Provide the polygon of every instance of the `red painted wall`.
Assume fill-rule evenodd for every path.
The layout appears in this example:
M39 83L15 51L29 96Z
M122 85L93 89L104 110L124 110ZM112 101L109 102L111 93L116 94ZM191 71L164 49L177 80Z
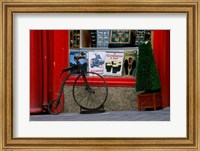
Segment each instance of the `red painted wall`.
M170 30L155 30L154 33L154 41L153 45L154 55L156 63L158 70L159 75L161 83L161 89L162 103L162 107L164 108L170 106Z
M43 108L42 105L43 101L42 94L42 75L43 69L41 65L42 61L42 31L37 31L35 32L31 31L30 34L30 112L33 113L38 113L42 112Z
M59 91L61 83L61 81L59 78L61 72L64 67L68 66L68 57L69 59L68 50L69 50L68 43L68 31L66 30L31 30L30 33L30 110L31 114L35 114L43 112L46 110L49 101L50 101L57 98ZM64 102L64 100L62 97L62 102Z

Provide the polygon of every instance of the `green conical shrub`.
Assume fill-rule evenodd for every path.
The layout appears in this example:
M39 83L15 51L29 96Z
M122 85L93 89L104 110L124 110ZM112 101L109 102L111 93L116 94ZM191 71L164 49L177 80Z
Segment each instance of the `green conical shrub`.
M137 66L136 81L136 91L138 92L147 93L156 92L160 91L160 82L158 73L155 62L152 50L152 47L150 42L144 42L139 45L139 53Z

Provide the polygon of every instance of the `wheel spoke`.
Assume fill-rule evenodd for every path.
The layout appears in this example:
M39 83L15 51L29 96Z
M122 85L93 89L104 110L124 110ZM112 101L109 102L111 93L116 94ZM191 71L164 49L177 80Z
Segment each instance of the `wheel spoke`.
M78 85L78 83L80 83L81 79L83 82L83 77L81 76L78 77L75 81L73 88L73 96L75 100L76 103L81 107L85 109L95 109L101 106L105 103L107 96L107 92L108 92L106 84L104 79L98 74L90 72L90 73L88 73L87 72L87 77L86 81L89 78L88 85L91 88L88 90L84 88L86 87ZM95 82L96 80L102 84L104 84L99 87ZM88 77L89 74L91 75Z
M78 102L81 103L88 94L87 93L82 97L81 101ZM77 97L76 99L78 100Z

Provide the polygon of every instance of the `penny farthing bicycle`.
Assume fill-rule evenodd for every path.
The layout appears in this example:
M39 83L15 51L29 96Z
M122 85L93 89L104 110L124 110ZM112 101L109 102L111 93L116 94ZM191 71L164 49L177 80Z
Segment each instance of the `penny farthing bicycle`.
M78 73L76 78L74 82L72 92L73 98L76 103L80 108L88 111L92 111L97 110L103 108L105 101L107 100L108 90L106 82L103 77L99 74L94 72L84 72L82 68L82 66L79 60L81 59L85 59L84 54L85 53L81 53L77 56L73 58L76 63L76 65L66 68L63 69L61 75L62 77L62 74L68 71L72 71L70 74L65 77L60 88L59 94L57 100L53 100L49 102L48 107L48 109L49 113L54 114L58 114L62 112L63 108L63 106L60 100L62 95L65 84L71 75L76 75L73 73Z

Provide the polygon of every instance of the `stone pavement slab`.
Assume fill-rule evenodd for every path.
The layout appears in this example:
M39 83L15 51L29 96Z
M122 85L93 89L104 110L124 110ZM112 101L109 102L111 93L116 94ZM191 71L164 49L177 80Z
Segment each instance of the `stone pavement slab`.
M71 113L61 113L58 115L31 115L30 117L30 121L170 121L170 109L169 107L167 108L154 111L138 111L132 110L120 111L116 111L100 113L87 114Z

